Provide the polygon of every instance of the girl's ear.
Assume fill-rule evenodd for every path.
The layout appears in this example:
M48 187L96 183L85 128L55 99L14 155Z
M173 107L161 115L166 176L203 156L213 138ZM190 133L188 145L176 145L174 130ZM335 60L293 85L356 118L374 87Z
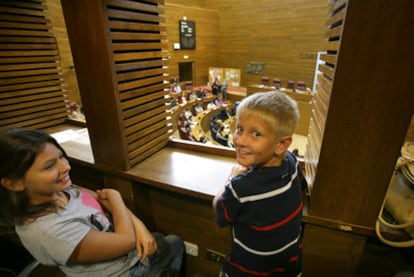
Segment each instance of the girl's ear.
M1 185L8 190L13 191L21 191L25 189L24 183L20 180L13 180L6 178L2 178L1 181Z

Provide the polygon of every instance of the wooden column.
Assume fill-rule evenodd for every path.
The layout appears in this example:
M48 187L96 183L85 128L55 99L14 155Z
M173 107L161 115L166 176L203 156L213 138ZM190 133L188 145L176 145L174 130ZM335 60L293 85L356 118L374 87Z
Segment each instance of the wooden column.
M95 162L122 170L126 170L167 145L170 126L164 100L165 61L162 50L165 46L166 37L162 1L89 0L62 0L62 6L72 51L82 100L85 110L86 120Z
M84 1L61 0L68 33L70 40L79 86L83 105L84 105L89 135L94 156L96 163L104 163L119 169L127 169L128 167L126 144L122 129L120 118L119 104L119 100L116 93L115 72L113 58L111 52L104 12L103 1L98 0Z

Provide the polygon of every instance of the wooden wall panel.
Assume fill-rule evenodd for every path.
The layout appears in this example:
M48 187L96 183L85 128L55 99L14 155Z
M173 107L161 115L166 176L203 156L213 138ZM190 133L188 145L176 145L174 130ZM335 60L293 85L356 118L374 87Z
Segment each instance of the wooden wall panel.
M183 62L193 62L193 83L196 85L205 85L208 80L208 68L217 64L217 51L220 39L218 31L218 10L205 3L201 6L199 1L189 1L186 3L180 3L180 1L169 1L165 1L167 30L168 38L169 76L172 78L179 75L178 63ZM173 43L179 42L179 20L182 20L185 15L189 21L195 21L196 35L196 45L195 49L173 50Z
M65 104L66 97L64 90L59 53L55 37L51 30L51 23L45 16L45 8L44 1L0 1L0 8L0 127L45 128L65 122L68 113Z
M324 24L327 13L327 1L323 0L303 1L285 1L279 0L257 1L245 1L230 0L226 1L218 1L213 5L219 12L219 35L216 66L238 68L242 69L241 78L241 85L246 86L260 83L261 77L277 78L282 80L282 86L286 86L287 80L300 81L305 81L308 87L312 87L317 53L321 48L321 42L325 31ZM265 62L264 75L246 73L246 65L248 61Z
M241 69L241 87L260 83L261 77L280 78L284 87L288 80L305 81L308 87L312 87L317 54L320 49L324 31L324 23L328 12L326 0L298 1L268 0L264 1L242 1L232 0L224 1L210 0L206 1L188 0L166 0L166 9L167 27L169 43L168 48L170 56L169 73L173 76L178 75L178 62L189 61L194 61L196 75L193 81L198 85L205 85L208 80L207 67L228 67ZM196 22L196 50L173 50L173 42L179 42L178 31L178 21L184 16ZM248 61L265 62L265 71L263 75L250 74L246 72L246 65ZM188 55L189 59L183 59L184 55Z

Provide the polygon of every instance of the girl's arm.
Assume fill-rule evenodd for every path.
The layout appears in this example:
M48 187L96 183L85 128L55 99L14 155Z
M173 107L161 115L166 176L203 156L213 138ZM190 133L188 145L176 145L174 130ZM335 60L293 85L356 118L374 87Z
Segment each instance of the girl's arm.
M130 211L129 210L130 218L132 221L134 228L135 232L136 246L137 254L142 257L141 258L141 262L142 262L149 256L155 253L157 249L157 245L155 239L151 233L146 227L143 222L139 219Z
M126 254L130 251L134 249L136 241L135 236L134 227L131 220L129 211L125 205L119 192L112 189L104 189L97 192L97 196L100 203L111 212L115 229L114 232L102 232L91 229L77 246L71 256L69 261L78 263L83 262L91 262L112 259Z
M157 248L156 240L151 233L146 227L144 223L138 218L127 208L129 216L134 228L135 238L136 242L135 243L135 247L137 251L137 255L142 256L141 259L142 262L149 256L156 252ZM80 189L91 195L96 199L99 200L97 192L82 187ZM108 211L112 213L111 209L107 209Z

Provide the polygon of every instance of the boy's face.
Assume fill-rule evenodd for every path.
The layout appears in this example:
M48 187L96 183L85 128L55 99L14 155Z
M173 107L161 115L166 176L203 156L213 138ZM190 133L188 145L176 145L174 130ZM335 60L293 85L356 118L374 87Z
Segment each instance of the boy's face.
M285 153L290 143L291 138L287 137L282 139L277 138L275 133L268 122L257 116L251 114L247 115L239 115L237 118L236 129L233 137L233 141L236 151L238 163L246 167L255 166L269 167L276 166L280 166Z

